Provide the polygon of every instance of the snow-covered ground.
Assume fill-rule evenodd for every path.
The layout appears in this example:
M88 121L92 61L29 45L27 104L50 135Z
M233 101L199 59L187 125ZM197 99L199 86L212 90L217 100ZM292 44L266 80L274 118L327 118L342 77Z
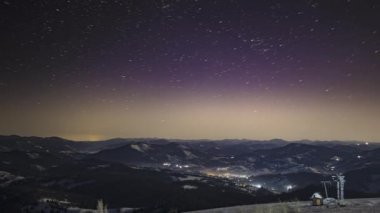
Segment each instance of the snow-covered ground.
M5 187L9 185L14 182L21 181L19 180L24 180L25 178L21 176L17 176L12 174L8 172L2 171L0 171L0 187Z
M297 202L277 203L250 205L230 207L213 209L194 211L191 213L270 213L283 213L287 212L314 213L324 212L333 213L375 213L380 212L380 198L364 198L362 199L348 199L346 207L332 207L328 208L324 206L316 207L318 206L311 206L311 202Z
M131 148L136 150L137 151L138 151L143 153L148 150L152 148L147 144L143 144L137 145L138 144L133 144L129 146L131 147Z
M199 181L203 179L202 177L194 176L188 176L184 177L178 177L177 179L180 181Z
M183 188L187 190L198 189L198 187L197 186L189 185L184 185Z
M36 204L27 206L24 206L21 212L38 213L43 212L76 213L106 213L104 212L113 213L130 213L135 212L139 209L125 207L117 209L107 209L102 200L99 200L98 203L97 209L88 209L76 207L71 206L71 202L70 202L66 200L64 201L56 200L48 198L44 198L39 200ZM100 201L100 206L99 204Z

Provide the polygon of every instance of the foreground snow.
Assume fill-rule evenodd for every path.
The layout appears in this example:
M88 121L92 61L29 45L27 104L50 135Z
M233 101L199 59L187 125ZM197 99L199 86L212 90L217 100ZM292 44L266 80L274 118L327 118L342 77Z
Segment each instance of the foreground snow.
M324 206L317 207L315 206L311 206L311 202L297 202L277 203L250 205L229 207L213 209L194 211L191 213L270 213L282 213L295 212L306 213L310 212L315 213L319 212L340 213L358 213L356 212L365 213L372 213L379 212L380 206L380 198L365 198L361 199L347 199L347 207L333 207L327 208Z

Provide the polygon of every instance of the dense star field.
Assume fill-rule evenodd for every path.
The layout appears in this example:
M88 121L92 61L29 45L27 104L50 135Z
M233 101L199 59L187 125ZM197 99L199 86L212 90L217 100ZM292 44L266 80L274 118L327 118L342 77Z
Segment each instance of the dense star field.
M324 140L349 140L380 141L380 2L375 0L269 0L163 0L159 1L137 0L22 0L6 0L0 2L0 134L11 134L49 136L53 135L80 140L96 140L115 137L153 137L195 139L249 138L260 139L281 138L291 140L303 139Z

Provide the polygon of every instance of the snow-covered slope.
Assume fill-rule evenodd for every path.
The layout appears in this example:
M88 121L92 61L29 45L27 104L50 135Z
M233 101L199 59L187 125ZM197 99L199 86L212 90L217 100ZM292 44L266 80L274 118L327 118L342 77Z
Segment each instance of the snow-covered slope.
M192 211L191 213L242 213L271 212L282 213L289 212L312 213L355 213L359 212L364 213L374 213L379 211L380 205L380 198L366 198L362 199L352 199L346 200L348 204L344 207L330 207L328 208L324 206L311 206L311 202L299 202L277 203L262 204L252 205L248 205L231 207L212 209L196 211Z

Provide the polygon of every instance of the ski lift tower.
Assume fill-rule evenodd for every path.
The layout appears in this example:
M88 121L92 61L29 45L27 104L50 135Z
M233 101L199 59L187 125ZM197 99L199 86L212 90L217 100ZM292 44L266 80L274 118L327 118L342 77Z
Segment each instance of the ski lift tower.
M338 204L341 206L345 206L346 204L344 198L344 188L345 180L345 176L337 174L333 176L334 181L337 183L337 196Z
M331 184L332 182L330 181L321 181L324 187L325 193L326 198L322 201L328 206L333 205L346 206L346 203L344 199L344 185L346 181L345 180L345 176L338 174L332 176L333 182L337 182L336 183L337 191L337 198L331 198L328 196L328 192L326 184Z

